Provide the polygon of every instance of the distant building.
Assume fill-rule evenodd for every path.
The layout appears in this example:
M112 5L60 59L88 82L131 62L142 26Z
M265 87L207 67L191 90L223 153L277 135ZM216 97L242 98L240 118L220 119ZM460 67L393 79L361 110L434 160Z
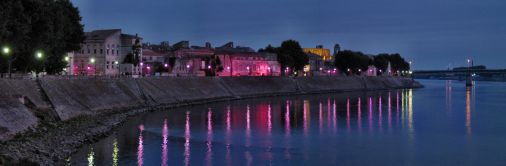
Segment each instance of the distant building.
M75 75L116 75L120 73L119 65L123 62L127 54L131 52L131 47L138 37L126 34L122 34L121 29L109 29L107 30L97 30L85 33L85 40L81 45L81 50L69 53L70 69L70 74Z
M367 70L364 74L367 76L377 76L378 70L375 66L371 65L369 65Z
M216 50L216 54L220 59L223 67L223 71L218 75L223 76L279 76L281 71L279 63L277 61L277 55L270 53L259 53L252 51L246 52L243 48L239 48L236 50L229 49L223 50Z
M169 57L170 57L172 53L170 52L162 52L156 51L149 49L142 49L143 55L142 59L143 67L143 73L149 75L154 74L159 67L163 68L164 73L165 72L169 72L171 68L169 65Z
M303 51L306 53L310 53L315 54L321 56L324 61L331 61L332 59L332 55L330 54L330 50L325 48L324 49L322 45L319 45L315 47L317 48L303 48Z
M208 61L207 61L210 57L214 56L214 50L211 48L202 47L196 48L198 47L189 48L189 41L183 41L178 43L173 46L174 48L178 48L174 53L174 57L176 58L174 67L172 71L173 75L184 76L205 76L205 72L210 65Z
M309 60L309 64L304 67L304 72L306 76L323 75L324 75L326 70L323 59L321 56L313 53L306 53L308 56Z

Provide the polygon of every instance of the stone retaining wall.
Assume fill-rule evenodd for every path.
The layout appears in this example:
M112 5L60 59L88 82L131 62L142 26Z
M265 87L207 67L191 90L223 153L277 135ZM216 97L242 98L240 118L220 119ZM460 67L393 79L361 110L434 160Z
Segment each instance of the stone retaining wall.
M109 110L126 109L136 107L143 107L185 104L203 101L280 95L314 93L386 89L422 87L419 83L406 78L386 77L301 77L297 78L283 77L155 77L138 79L125 78L117 79L100 79L92 78L70 79L42 78L38 81L32 80L16 80L0 79L0 141L6 140L19 133L37 125L39 120L36 115L46 112L48 115L58 116L54 118L64 121L83 115L98 115Z

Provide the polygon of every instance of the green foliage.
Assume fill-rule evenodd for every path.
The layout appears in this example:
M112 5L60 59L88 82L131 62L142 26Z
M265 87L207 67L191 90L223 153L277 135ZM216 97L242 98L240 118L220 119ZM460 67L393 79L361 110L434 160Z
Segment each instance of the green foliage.
M341 71L348 73L347 71L349 68L351 73L358 73L359 68L360 69L365 72L368 68L368 66L372 64L372 60L366 55L361 52L357 52L348 50L343 50L345 51L341 51L336 55L335 56L335 66Z
M283 41L280 47L273 47L269 45L264 49L260 49L259 52L263 52L276 53L277 55L277 59L281 66L281 74L285 76L285 68L288 67L296 71L302 71L305 65L309 64L309 58L306 53L303 52L303 50L298 42L294 40L285 40L287 41Z
M3 0L0 4L0 28L0 46L8 45L13 51L8 58L13 60L13 68L19 72L38 71L42 71L41 67L51 74L61 72L67 65L64 59L66 53L80 49L80 45L84 39L83 25L80 23L81 19L78 9L71 4L70 0ZM38 60L35 56L36 51L40 51L44 53L44 57ZM1 62L2 67L0 69L1 72L6 72L5 64ZM2 58L7 58L4 54Z
M211 66L211 68L209 70L206 66L205 72L207 77L208 76L217 76L215 75L219 72L222 72L224 68L223 67L220 58L217 56L215 55L211 57L205 57L204 60L206 64Z
M163 64L159 62L156 62L153 64L154 72L160 73L165 72L167 71Z
M388 63L390 62L392 71L399 71L408 70L411 68L410 67L409 63L405 61L406 60L399 55L401 54L388 54L382 53L384 54L379 54L376 56L374 56L374 65L375 67L384 71L386 71L388 67Z

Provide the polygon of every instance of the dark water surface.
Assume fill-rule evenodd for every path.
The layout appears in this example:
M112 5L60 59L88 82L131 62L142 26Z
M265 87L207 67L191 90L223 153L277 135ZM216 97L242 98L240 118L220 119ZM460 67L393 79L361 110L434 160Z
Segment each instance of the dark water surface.
M112 135L94 144L83 147L68 160L71 165L213 165L219 166L224 165L506 165L506 83L477 82L476 87L466 88L463 82L453 81L422 81L426 88L416 89L311 95L265 98L224 102L180 108L150 113L131 118Z

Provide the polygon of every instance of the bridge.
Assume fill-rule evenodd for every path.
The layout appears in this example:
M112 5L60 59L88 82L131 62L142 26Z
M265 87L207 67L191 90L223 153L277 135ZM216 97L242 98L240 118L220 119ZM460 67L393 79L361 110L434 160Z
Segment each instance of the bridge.
M413 74L413 78L418 79L440 79L461 80L465 80L467 76L472 75L474 80L491 81L506 81L506 69L471 69L469 70L422 70L414 71Z

